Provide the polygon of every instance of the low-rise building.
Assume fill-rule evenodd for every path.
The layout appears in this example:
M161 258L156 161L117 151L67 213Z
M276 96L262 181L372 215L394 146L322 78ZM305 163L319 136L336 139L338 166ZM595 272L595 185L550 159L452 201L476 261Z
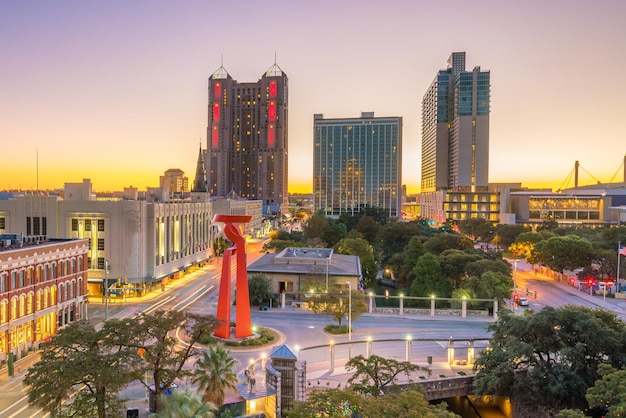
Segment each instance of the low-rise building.
M324 248L297 248L289 247L278 253L267 253L247 266L248 274L262 274L270 279L273 293L278 294L285 293L287 300L300 300L300 295L311 293L313 287L328 291L346 288L346 283L350 282L353 289L363 289L363 281L359 256L336 254L332 249Z
M87 318L87 279L89 244L89 239L48 239L42 236L25 236L21 234L1 234L0 239L0 361L6 361L9 351L19 358L29 350L38 348L39 343L49 340L60 328L70 323Z

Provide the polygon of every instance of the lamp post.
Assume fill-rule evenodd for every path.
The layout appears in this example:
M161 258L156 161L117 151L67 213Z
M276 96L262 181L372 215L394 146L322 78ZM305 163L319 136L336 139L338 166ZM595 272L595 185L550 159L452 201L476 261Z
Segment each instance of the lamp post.
M519 260L515 259L517 260L514 260L514 293L518 292L517 291L517 283L516 279L517 273L517 264Z
M109 261L105 259L105 278L104 282L105 302L105 320L109 319L108 318L108 308L109 292L108 279L109 265Z
M329 280L329 258L327 258L326 261L326 292L328 292Z
M352 330L352 320L351 318L352 314L351 293L351 282L347 280L346 284L348 285L349 295L349 305L348 326L348 330L349 352L349 359L351 359L351 352Z

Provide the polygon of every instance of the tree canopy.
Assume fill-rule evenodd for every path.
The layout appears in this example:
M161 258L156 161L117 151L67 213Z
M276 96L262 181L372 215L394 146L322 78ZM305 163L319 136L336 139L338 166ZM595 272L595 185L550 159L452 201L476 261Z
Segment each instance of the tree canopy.
M585 391L599 378L598 366L605 362L619 368L625 364L626 326L614 313L603 310L593 310L585 307L568 305L557 309L548 307L532 315L520 317L504 310L497 322L488 327L493 333L490 348L479 356L475 364L474 393L507 396L512 400L515 416L547 417L555 414L562 409L586 409Z

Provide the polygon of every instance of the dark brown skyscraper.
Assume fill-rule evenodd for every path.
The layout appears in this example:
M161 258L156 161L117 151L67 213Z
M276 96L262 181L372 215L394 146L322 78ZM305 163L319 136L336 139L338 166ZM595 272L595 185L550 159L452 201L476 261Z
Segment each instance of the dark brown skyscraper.
M288 186L288 80L286 75L275 63L258 81L241 83L235 80L221 67L209 77L207 147L205 160L208 192L216 196L226 196L232 192L245 199L263 200L264 214L281 212L281 206L286 211Z

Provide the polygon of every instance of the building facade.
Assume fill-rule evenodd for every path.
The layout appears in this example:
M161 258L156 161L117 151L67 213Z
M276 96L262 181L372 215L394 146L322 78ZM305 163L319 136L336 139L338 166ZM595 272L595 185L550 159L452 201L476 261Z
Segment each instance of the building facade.
M75 321L87 319L87 279L89 244L88 239L66 239L50 240L43 236L25 236L21 234L0 234L0 361L6 361L9 351L19 358L29 350L38 348L39 344L56 334L57 329Z
M337 218L344 213L355 214L367 206L384 209L390 217L400 217L402 201L402 117L374 117L374 112L363 112L359 118L326 119L320 114L314 115L313 183L313 197L314 211L323 211L328 216Z
M422 164L421 187L422 192L427 192L458 187L473 187L488 186L490 89L490 72L476 67L471 71L465 71L465 52L454 52L449 58L447 68L439 71L423 97L422 106Z
M170 192L172 196L180 197L189 190L189 182L188 177L186 177L183 170L179 169L167 169L162 177L161 175L159 180L161 188L167 188Z
M206 193L192 193L188 199L169 199L168 189L155 189L143 199L138 199L136 189L127 189L124 198L98 199L91 189L91 184L88 179L81 184L66 184L64 198L37 194L26 194L15 196L8 200L0 200L0 233L16 233L27 230L26 235L43 235L49 238L70 239L88 239L85 261L89 274L89 294L102 294L104 278L117 278L130 286L148 291L198 264L208 262L213 255L213 243L222 225L212 223L215 213L238 214L248 214L254 217L249 224L242 226L245 236L262 229L263 221L260 201L232 201L228 199L217 199ZM215 211L214 204L216 200L220 201Z
M237 82L221 67L209 77L207 145L205 160L208 192L214 196L225 197L232 192L245 199L262 201L264 206L263 212L286 213L288 198L288 77L275 63L257 82Z
M358 256L337 254L331 249L323 248L297 248L289 247L278 253L267 253L247 266L248 274L263 274L270 280L272 292L278 295L283 293L288 301L303 301L302 295L311 293L311 287L327 291L334 291L340 289L345 289L346 282L350 282L353 289L363 289L363 281L360 260Z

